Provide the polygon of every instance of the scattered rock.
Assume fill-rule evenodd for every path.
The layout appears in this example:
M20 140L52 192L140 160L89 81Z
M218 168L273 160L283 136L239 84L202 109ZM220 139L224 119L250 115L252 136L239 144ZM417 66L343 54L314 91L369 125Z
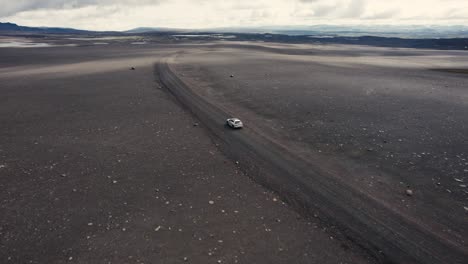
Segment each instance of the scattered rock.
M232 74L229 76L232 78L235 76Z
M154 230L156 232L158 232L161 228L161 226L157 226Z
M215 204L214 203L214 201L210 200L209 203L211 205Z
M135 67L131 67L130 70L135 70Z
M458 182L463 182L463 179L455 178L453 179Z
M193 126L196 127L200 125L198 123L194 123Z
M187 259L189 258L185 257L182 259L186 262L189 260Z
M413 190L409 189L408 190L407 188L406 193L408 196L412 196L413 194Z
M466 211L468 214L468 207L464 206L465 213Z

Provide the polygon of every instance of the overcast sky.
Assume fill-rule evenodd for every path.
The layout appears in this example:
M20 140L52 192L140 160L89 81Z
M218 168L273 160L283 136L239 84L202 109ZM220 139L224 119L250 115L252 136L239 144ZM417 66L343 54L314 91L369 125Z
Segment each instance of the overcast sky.
M142 26L157 27L190 28L204 28L240 26L339 24L411 24L468 25L468 0L0 0L0 21L32 26L51 26L70 27L94 30L124 30Z

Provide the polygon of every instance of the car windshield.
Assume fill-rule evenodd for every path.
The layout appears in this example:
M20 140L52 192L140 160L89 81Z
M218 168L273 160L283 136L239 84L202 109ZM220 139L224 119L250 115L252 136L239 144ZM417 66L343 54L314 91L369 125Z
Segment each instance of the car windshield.
M233 123L238 124L241 122L241 121L238 120Z

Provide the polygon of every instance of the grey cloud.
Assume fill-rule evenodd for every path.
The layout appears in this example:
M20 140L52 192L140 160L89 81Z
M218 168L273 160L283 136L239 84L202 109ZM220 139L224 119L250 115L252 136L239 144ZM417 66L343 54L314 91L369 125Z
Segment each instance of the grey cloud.
M321 5L313 7L314 16L318 17L322 17L327 16L331 14L334 14L339 17L344 18L356 18L360 17L364 14L366 7L366 0L352 0L346 5L342 5L342 1L334 5ZM303 0L306 1L308 0Z
M448 19L466 19L467 16L468 18L468 8L459 8L455 9L451 9L447 11L444 15L445 18Z
M318 6L314 8L313 7L314 15L315 16L320 17L325 16L329 14L335 10L336 10L337 6L329 5L321 5L323 6Z
M390 10L374 14L374 15L363 17L366 19L388 19L394 17L400 13L400 10L398 9L393 9L391 10Z
M109 0L21 0L11 1L7 0L7 3L2 3L2 7L0 10L0 17L4 17L8 16L13 15L20 12L27 11L42 9L70 9L83 7L93 5L138 5L155 4L160 2L160 0L121 0L117 1Z
M351 0L349 4L343 12L341 17L346 18L357 18L363 15L365 11L366 5L366 1L364 0Z

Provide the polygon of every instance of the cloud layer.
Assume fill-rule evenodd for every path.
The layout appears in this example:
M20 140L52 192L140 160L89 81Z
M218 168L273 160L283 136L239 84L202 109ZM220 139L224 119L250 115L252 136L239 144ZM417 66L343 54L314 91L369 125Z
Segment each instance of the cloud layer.
M394 0L390 1L372 0L253 0L16 0L12 1L2 0L2 6L0 10L0 21L9 21L25 25L36 26L62 26L96 30L122 30L140 26L191 28L201 28L239 26L291 25L336 24L452 24L468 24L468 0Z

